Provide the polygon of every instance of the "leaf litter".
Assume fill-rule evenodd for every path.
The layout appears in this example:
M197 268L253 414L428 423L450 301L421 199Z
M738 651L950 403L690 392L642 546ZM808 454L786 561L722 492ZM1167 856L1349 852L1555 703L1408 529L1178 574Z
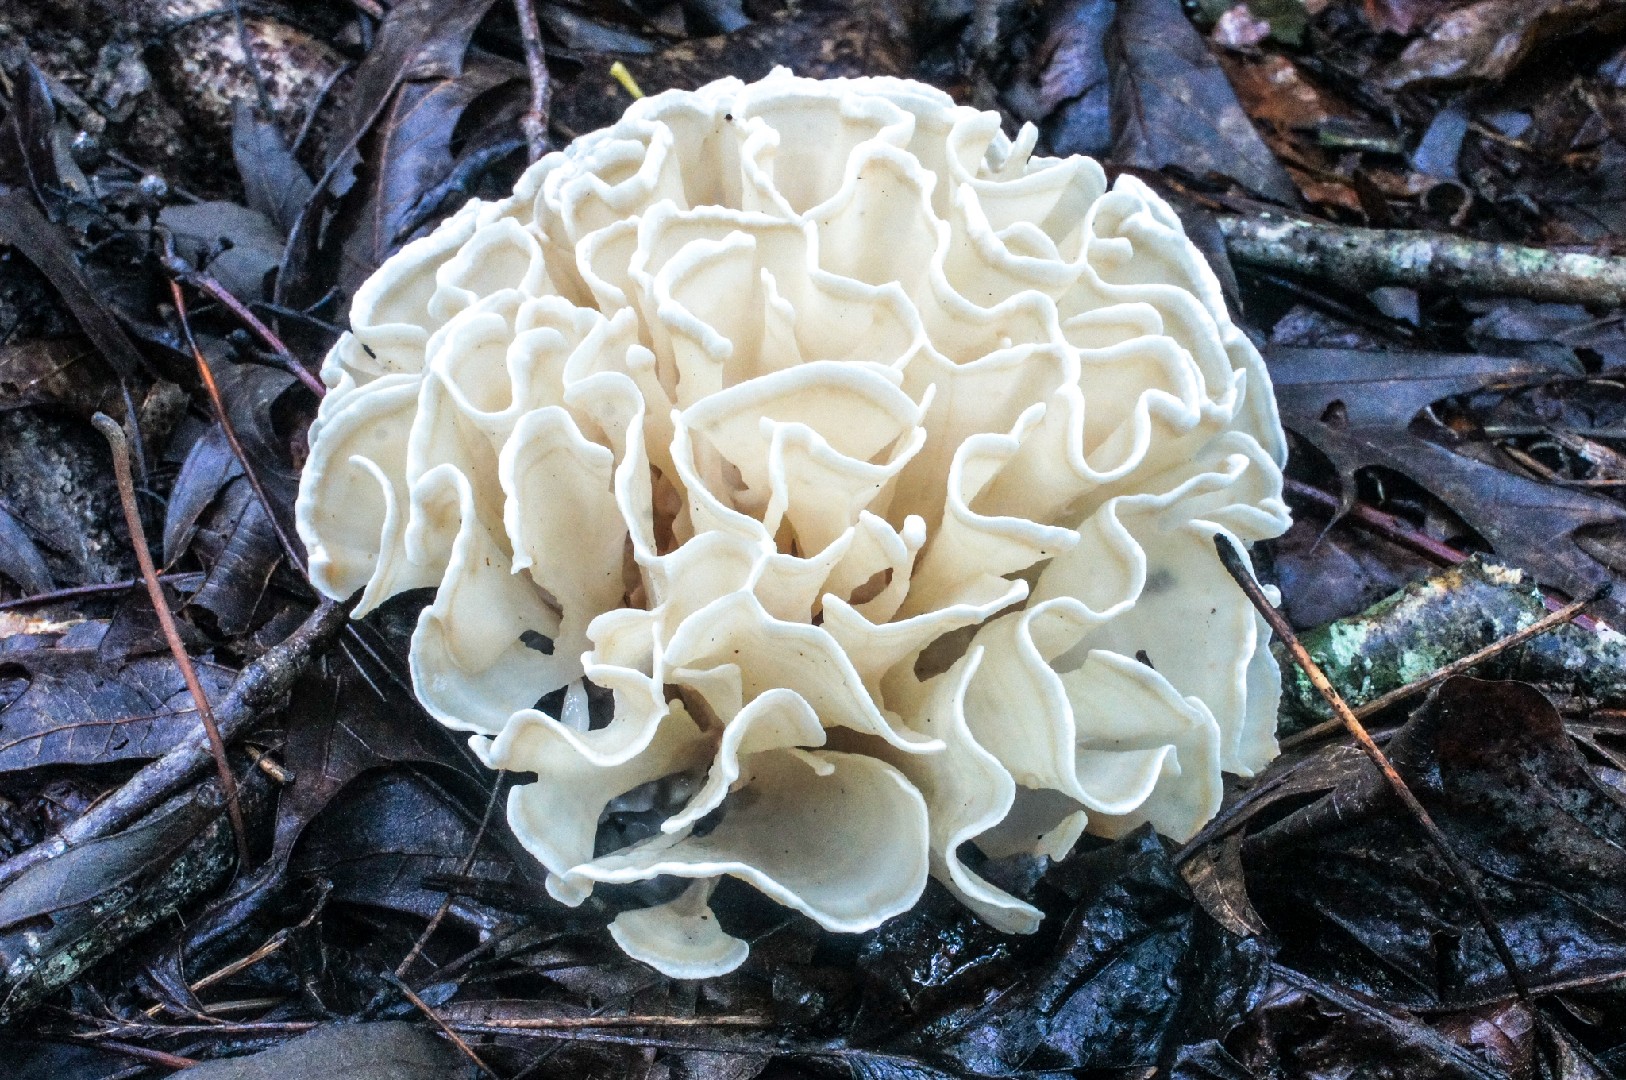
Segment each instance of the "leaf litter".
M315 598L281 546L315 396L285 365L315 366L362 275L468 196L503 193L525 163L529 68L511 4L360 0L328 10L277 0L251 10L252 71L230 19L204 21L143 52L128 44L160 32L147 4L109 20L100 1L57 8L0 0L0 788L0 959L7 1075L73 1080L147 1076L476 1076L548 1076L925 1078L1089 1075L1587 1077L1624 1069L1626 716L1619 637L1586 619L1542 634L1433 692L1370 719L1396 765L1468 865L1530 992L1514 987L1469 904L1363 756L1338 736L1303 735L1183 849L1143 831L1114 843L1091 840L1064 862L987 863L978 870L1048 913L1034 938L996 935L934 886L916 910L858 939L836 939L725 882L719 916L754 942L744 969L704 984L673 983L626 959L602 935L603 915L556 906L499 819L503 789L413 703L400 658L417 609L407 597L353 627L306 623ZM1092 154L1160 185L1218 257L1221 215L1308 214L1326 222L1619 254L1626 245L1626 24L1597 0L1203 0L862 4L847 0L534 0L550 85L552 145L615 119L630 98L608 72L617 61L649 92L790 65L805 74L910 74L1040 130L1041 151ZM1219 260L1244 325L1266 349L1291 432L1295 532L1263 553L1309 646L1356 705L1528 627L1554 605L1613 581L1626 560L1626 348L1621 311L1411 286L1365 286ZM117 416L140 453L142 515L160 544L168 598L211 701L249 701L230 742L252 832L250 865L239 867L188 696L155 628L88 416ZM1284 733L1326 716L1289 665ZM254 484L199 383L188 340L204 352ZM172 304L168 274L180 272L187 313ZM1619 597L1589 609L1618 622Z

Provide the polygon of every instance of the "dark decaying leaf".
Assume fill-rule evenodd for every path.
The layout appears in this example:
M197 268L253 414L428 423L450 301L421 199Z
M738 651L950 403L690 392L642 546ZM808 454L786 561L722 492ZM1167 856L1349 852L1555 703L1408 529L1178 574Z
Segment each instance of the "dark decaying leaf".
M1031 105L1024 119L1043 120L1042 130L1051 152L1058 155L1079 154L1099 157L1107 155L1113 143L1109 114L1111 83L1104 40L1112 24L1115 10L1114 0L1070 0L1053 12L1040 52L1048 58L1040 70Z
M384 259L405 243L438 207L424 200L443 185L454 167L453 138L460 117L476 99L525 75L522 66L476 51L446 78L405 81L378 121L366 146L365 162L360 171L361 182L351 197L360 195L361 211L345 245L340 284L352 292Z
M1145 1067L1166 1064L1181 1045L1224 1036L1236 1024L1263 986L1267 958L1260 941L1230 936L1195 905L1162 840L1145 828L1115 845L1072 859L1051 874L1054 883L1073 894L1075 904L1051 956L1006 974L1012 981L985 1004L938 1015L890 1050L953 1075L1011 1075L1024 1072Z
M231 479L243 473L221 426L215 424L193 443L172 486L166 508L162 549L164 566L172 565L184 555L198 528L199 521Z
M284 233L270 218L260 211L224 199L165 207L158 219L174 235L177 252L195 266L203 268L235 296L251 301L263 298L268 278L280 265L284 248Z
M1414 551L1355 526L1347 518L1329 522L1334 515L1322 508L1304 505L1288 495L1295 515L1289 531L1271 545L1272 567L1282 595L1281 609L1296 629L1307 629L1358 613L1415 580L1437 569L1437 565Z
M187 1070L197 1080L329 1080L338 1076L350 1080L462 1080L473 1075L471 1064L443 1041L413 1025L399 1022L325 1025L287 1043L243 1057L206 1063Z
M26 189L42 202L46 201L61 184L52 144L55 107L44 75L30 59L22 68L15 93L11 94L6 122L0 132L0 177L6 184Z
M175 663L165 655L111 664L97 646L101 626L81 623L60 645L39 637L0 638L0 669L10 681L27 680L27 688L0 709L0 773L49 765L105 763L156 758L197 728L199 718ZM217 699L231 683L232 672L195 660L201 682L212 698Z
M1378 75L1382 85L1397 89L1421 84L1478 81L1495 82L1506 78L1539 43L1569 35L1618 29L1623 9L1613 0L1482 0L1449 13L1432 25L1425 36L1413 42L1389 68Z
M326 217L335 199L342 198L356 184L356 171L364 162L359 146L379 122L402 83L414 80L437 81L455 79L462 68L471 36L494 0L472 0L449 7L440 0L405 0L392 6L378 29L377 40L359 65L344 108L329 133L326 169L312 197L306 202L292 230L276 291L279 302L323 293L325 286L314 288L309 276L320 244Z
M1534 481L1463 455L1413 433L1418 413L1442 398L1495 386L1543 382L1567 371L1547 363L1506 358L1344 350L1345 349L1268 349L1267 358L1285 425L1329 458L1344 480L1346 498L1353 499L1353 474L1367 467L1382 467L1409 478L1443 502L1483 539L1503 562L1529 570L1540 582L1580 596L1613 579L1613 568L1599 556L1614 558L1596 539L1626 525L1626 513L1616 502L1589 493ZM1616 599L1605 599L1601 610L1616 615L1626 611Z
M95 412L122 409L122 400L115 381L106 367L97 359L95 351L84 338L78 336L55 339L35 339L0 345L0 411L35 405L53 405L88 415Z
M23 524L4 504L0 502L0 576L9 580L26 594L39 594L50 590L54 583L50 570L34 539Z
M1112 77L1111 92L1112 156L1118 163L1154 170L1174 165L1190 176L1227 178L1260 195L1290 205L1297 201L1297 190L1241 108L1228 80L1177 0L1121 0L1104 46Z
M205 532L211 544L196 544L208 567L202 584L191 599L190 604L213 614L217 633L234 637L252 628L260 601L283 554L269 517L246 480L239 478L226 488Z
M1289 1076L1303 1080L1324 1080L1372 1074L1374 1067L1391 1080L1508 1080L1516 1074L1497 1068L1480 1055L1443 1036L1415 1016L1287 968L1277 967L1271 985L1232 1042L1238 1079Z
M270 220L285 239L314 191L313 182L291 152L275 122L263 116L248 101L239 101L233 118L232 143L234 161L243 185L247 205Z
M172 565L191 549L206 567L205 580L189 602L213 614L217 632L233 636L249 629L271 575L285 555L271 521L243 472L220 424L215 424L193 443L171 490L164 527L163 553L166 565ZM285 500L289 496L286 472L262 454L258 473L269 495ZM261 406L268 409L286 383L274 375L271 380L254 380L262 385ZM248 426L255 445L263 447L276 437L274 430L263 419Z
M1416 713L1388 744L1389 757L1475 875L1489 912L1502 930L1527 981L1540 987L1580 979L1620 979L1626 968L1626 803L1595 780L1550 703L1535 689L1515 682L1492 683L1461 677L1446 682L1430 706ZM1462 891L1375 770L1368 769L1329 795L1250 837L1243 850L1250 896L1281 942L1281 961L1318 978L1391 1003L1414 1008L1463 1008L1508 997L1513 987Z
M297 380L286 372L259 365L229 361L210 348L212 370L229 413L233 428L246 458L271 504L269 508L289 537L294 536L293 505L298 485L298 473L292 463L288 434L279 428L277 410L283 396L297 385Z
M79 267L75 254L61 233L35 205L32 195L20 188L0 189L0 242L11 244L49 279L102 358L120 378L129 379L145 368L145 362L124 330L103 294L93 287Z
M295 856L292 869L333 883L332 899L431 918L440 907L447 893L433 883L437 876L458 874L473 844L479 821L449 798L448 793L422 775L393 769L358 779L308 830ZM513 863L497 854L496 835L466 873L470 877L502 886L514 873Z

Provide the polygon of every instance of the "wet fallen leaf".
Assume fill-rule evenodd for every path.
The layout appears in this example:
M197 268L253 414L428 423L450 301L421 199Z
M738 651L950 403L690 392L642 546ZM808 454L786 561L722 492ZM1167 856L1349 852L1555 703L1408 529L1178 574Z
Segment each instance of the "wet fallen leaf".
M1430 707L1418 711L1387 745L1391 760L1468 866L1526 981L1537 987L1576 980L1619 979L1626 966L1626 801L1594 779L1549 701L1528 685L1457 677L1443 685ZM1250 837L1243 849L1250 895L1281 943L1280 961L1337 986L1410 1008L1462 1008L1508 998L1513 987L1458 884L1374 769L1367 769L1326 797Z
M478 98L524 77L524 67L481 53L473 54L445 78L406 80L378 120L367 144L357 186L349 201L360 207L344 247L344 262L340 283L351 292L390 254L411 238L415 230L433 222L431 215L456 209L429 200L444 184L454 168L453 139L461 116Z
M122 400L111 372L99 361L93 348L82 336L54 339L30 339L0 346L0 411L34 405L54 405L87 415L96 412L122 408Z
M1172 165L1189 175L1230 179L1256 194L1288 204L1296 202L1297 189L1252 125L1206 42L1187 19L1178 0L1120 0L1105 46L1111 74L1112 157L1123 164L1156 170Z
M293 228L301 211L313 193L314 184L290 150L275 122L260 115L251 103L239 100L234 114L232 140L234 162L243 184L247 205L267 218L277 227L284 239Z
M1219 927L1193 902L1188 888L1174 868L1164 843L1145 827L1116 845L1071 859L1051 874L1052 883L1073 895L1076 903L1051 955L1008 974L1011 981L979 1007L953 1011L921 1024L902 1044L886 1047L950 1075L1002 1076L1064 1070L1148 1067L1169 1063L1180 1046L1228 1034L1263 986L1266 951L1257 940L1236 938Z
M1355 473L1376 466L1407 476L1446 505L1482 538L1502 561L1530 570L1543 583L1580 596L1613 579L1615 558L1601 539L1626 525L1626 512L1615 502L1587 492L1541 483L1455 452L1416 433L1419 414L1436 400L1489 387L1545 382L1564 370L1550 363L1506 358L1308 349L1270 349L1267 356L1285 424L1330 459L1345 484L1344 497L1353 499ZM1626 611L1616 601L1605 600L1602 610L1609 614ZM1434 424L1437 438L1450 435Z
M1604 32L1619 25L1622 9L1612 0L1483 0L1449 13L1431 25L1426 35L1413 42L1379 77L1382 86L1397 89L1427 84L1473 81L1498 82L1508 77L1536 45L1582 32Z
M110 663L97 646L103 624L87 623L75 626L59 646L47 638L17 637L0 639L0 679L12 687L0 701L0 773L49 765L94 764L156 758L198 727L196 711L175 663L165 656ZM195 664L206 692L217 698L231 683L233 672L202 662Z
M187 1070L197 1080L328 1080L339 1075L351 1080L459 1080L473 1075L470 1063L447 1044L422 1029L400 1022L326 1025L278 1046L242 1057L200 1064Z
M0 576L8 579L26 595L44 593L53 587L54 582L49 568L33 537L23 523L4 505L0 503Z

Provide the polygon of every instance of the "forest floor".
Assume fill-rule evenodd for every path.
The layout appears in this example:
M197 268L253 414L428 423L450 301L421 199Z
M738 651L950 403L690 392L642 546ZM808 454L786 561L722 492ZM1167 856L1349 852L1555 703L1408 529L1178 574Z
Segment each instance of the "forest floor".
M1566 1078L1626 1074L1626 640L1626 596L1607 593L1626 560L1626 10L1615 0L804 0L0 0L0 1052L0 1075L19 1080L131 1080L191 1070L206 1078L635 1077L711 1080L814 1076L909 1080L960 1076ZM986 868L1050 916L1031 938L995 933L933 885L915 910L865 935L834 936L739 887L719 890L719 916L754 945L746 967L704 983L670 981L622 955L604 931L606 901L566 910L540 893L541 870L500 823L501 784L414 703L403 657L414 611L397 604L357 623L314 596L292 542L292 502L316 398L310 377L367 272L473 195L504 195L533 152L612 122L643 91L762 76L781 63L804 75L904 74L1040 131L1040 153L1090 155L1163 191L1219 272L1239 321L1264 351L1291 439L1292 531L1254 553L1285 612L1418 801L1408 808L1288 657L1282 757L1230 790L1218 819L1183 846L1142 831L1049 865L1031 860ZM132 537L101 412L121 419L145 541ZM225 742L212 753L176 652L188 657ZM149 545L170 627L161 623L135 554ZM226 812L219 763L235 776L240 822Z

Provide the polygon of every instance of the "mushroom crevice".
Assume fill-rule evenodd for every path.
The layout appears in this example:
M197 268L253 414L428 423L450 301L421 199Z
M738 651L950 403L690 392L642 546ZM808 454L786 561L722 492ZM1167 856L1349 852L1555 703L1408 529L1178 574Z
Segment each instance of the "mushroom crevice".
M579 905L598 884L673 880L654 905L622 912L609 929L625 951L678 978L732 970L748 949L719 926L707 903L718 877L732 874L832 931L864 931L913 906L930 876L1003 931L1032 932L1042 913L976 873L982 856L1065 855L1084 830L1113 837L1146 822L1175 839L1191 836L1219 807L1222 772L1248 775L1273 757L1278 678L1260 619L1217 561L1215 533L1245 545L1284 532L1283 436L1261 356L1229 318L1217 281L1165 202L1132 176L1109 185L1092 159L1034 157L1032 128L1009 140L993 114L958 106L934 88L899 79L805 80L781 70L753 85L730 79L637 101L620 122L541 159L505 201L472 203L387 261L355 295L350 329L332 350L296 512L315 584L333 598L362 593L358 616L402 591L433 588L410 646L414 692L433 717L464 732L489 766L536 776L512 791L507 818L561 902Z

